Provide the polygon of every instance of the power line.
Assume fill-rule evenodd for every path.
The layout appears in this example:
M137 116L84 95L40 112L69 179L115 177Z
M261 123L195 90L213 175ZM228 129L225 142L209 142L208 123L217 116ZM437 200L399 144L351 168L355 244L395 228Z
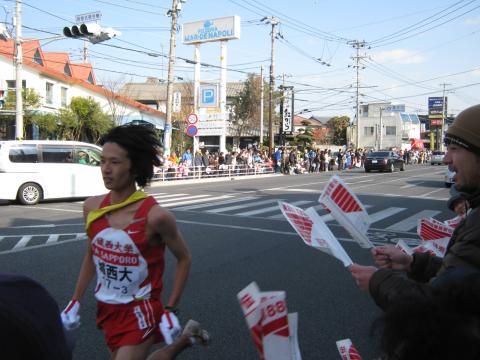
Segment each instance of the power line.
M384 46L396 43L404 40L421 34L443 25L465 15L479 8L480 5L475 7L460 14L428 28L406 36L399 38L400 36L405 35L413 31L424 27L446 16L451 14L477 0L471 0L469 3L459 8L444 15L439 18L425 23L420 26L415 27L411 28L407 28L408 30L402 32L397 35L389 37L389 36L384 37L384 40L377 39L369 43L376 46L370 46L373 47L377 47ZM391 39L392 41L387 42ZM399 39L392 40L396 38Z

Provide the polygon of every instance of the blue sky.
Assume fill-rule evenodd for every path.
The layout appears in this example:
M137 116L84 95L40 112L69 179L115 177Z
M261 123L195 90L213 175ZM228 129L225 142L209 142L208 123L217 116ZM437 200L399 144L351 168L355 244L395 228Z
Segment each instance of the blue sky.
M283 38L276 41L276 83L294 86L296 93L295 111L310 109L304 116L313 114L325 116L354 115L354 88L356 80L353 57L355 53L349 40L366 41L360 74L361 102L387 101L406 104L408 111L426 113L428 96L442 96L443 84L447 90L449 113L455 114L467 107L480 102L480 0L428 0L422 1L404 0L400 2L372 0L299 0L295 1L275 0L188 0L182 7L179 23L233 15L241 17L241 39L228 42L228 69L228 81L244 80L247 72L260 73L261 64L267 77L270 60L270 26L260 21L264 16L276 16L280 22L278 29ZM89 45L90 62L96 67L97 82L128 81L143 82L149 76L167 79L167 59L161 56L153 57L142 53L168 54L170 18L164 15L171 6L171 0L41 0L23 0L23 37L45 38L62 33L62 27L74 25L75 15L100 10L102 14L101 26L114 28L121 31L121 36L102 44ZM44 51L68 51L73 61L81 61L83 41L71 39L46 39L42 41ZM201 46L201 62L219 65L220 48L218 42ZM175 74L187 80L193 80L193 66L178 59ZM181 44L180 32L177 37L176 56L193 59L193 46ZM9 12L7 19L14 14L15 4L14 0L0 0L4 10L2 16ZM202 79L215 80L219 78L218 70L202 69ZM327 66L315 60L319 58L332 66Z

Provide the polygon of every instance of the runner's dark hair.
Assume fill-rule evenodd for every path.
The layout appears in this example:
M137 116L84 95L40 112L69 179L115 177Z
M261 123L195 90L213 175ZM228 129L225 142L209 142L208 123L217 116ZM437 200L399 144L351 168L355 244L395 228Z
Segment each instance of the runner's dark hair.
M154 131L141 125L122 125L112 129L99 140L102 146L108 142L116 143L126 150L131 161L131 172L135 177L136 184L141 187L145 187L151 180L154 174L153 166L159 166L160 164L157 154L157 150L159 146L158 139Z

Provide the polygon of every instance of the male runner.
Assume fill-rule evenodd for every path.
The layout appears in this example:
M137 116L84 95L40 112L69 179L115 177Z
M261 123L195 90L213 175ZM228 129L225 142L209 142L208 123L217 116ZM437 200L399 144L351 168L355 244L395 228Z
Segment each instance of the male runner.
M96 272L97 278L95 296L97 300L97 326L104 331L106 341L114 360L146 359L152 345L161 340L159 326L161 322L165 340L170 344L181 329L174 313L186 283L191 262L191 256L187 246L178 229L174 215L158 205L154 198L136 189L145 187L153 177L153 165L158 166L157 141L154 132L142 126L124 125L112 129L100 141L102 146L101 169L105 187L110 190L108 194L88 198L84 204L84 215L88 240L88 246L80 271L72 300L62 314L62 319L66 328L73 328L79 325L80 318L78 314L85 290ZM169 249L176 259L176 266L172 291L164 307L161 300L162 282L165 260L165 248Z

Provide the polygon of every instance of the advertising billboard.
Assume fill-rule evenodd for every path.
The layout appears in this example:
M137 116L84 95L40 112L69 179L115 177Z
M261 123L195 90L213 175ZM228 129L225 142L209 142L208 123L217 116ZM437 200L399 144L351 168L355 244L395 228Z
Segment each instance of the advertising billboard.
M236 16L218 18L193 22L183 24L182 29L182 38L184 44L190 44L208 42L236 39L240 39L240 17Z
M445 107L443 103L444 99L443 97L429 97L428 100L428 109L429 119L443 119L444 117L444 112L446 115L447 111L447 103L448 105L447 97L445 97Z
M291 87L284 87L283 93L282 108L282 132L285 134L293 134L293 106L294 100L293 95L294 97L293 88Z

